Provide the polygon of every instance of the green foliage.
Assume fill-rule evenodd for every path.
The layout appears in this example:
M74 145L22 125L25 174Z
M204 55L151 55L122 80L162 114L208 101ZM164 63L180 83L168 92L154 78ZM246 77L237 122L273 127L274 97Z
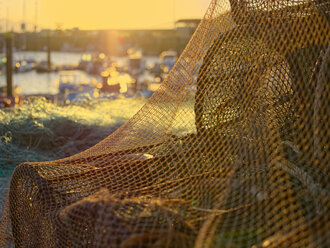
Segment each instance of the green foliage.
M33 162L57 159L77 153L86 149L92 146L110 134L123 124L134 114L138 111L145 102L145 99L139 98L127 99L105 100L86 101L67 106L58 106L47 101L43 98L34 98L26 101L18 108L6 110L0 110L0 167L2 172L10 168L9 172L21 162Z

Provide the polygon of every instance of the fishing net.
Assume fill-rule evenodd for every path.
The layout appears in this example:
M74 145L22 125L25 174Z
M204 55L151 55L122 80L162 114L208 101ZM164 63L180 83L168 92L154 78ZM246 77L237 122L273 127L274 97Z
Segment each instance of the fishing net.
M165 81L142 108L129 121L108 137L93 147L79 154L56 161L40 163L22 163L13 173L1 225L1 247L73 247L310 247L330 247L329 184L329 66L330 60L329 37L329 1L305 0L288 1L264 0L219 1L214 0L186 48Z

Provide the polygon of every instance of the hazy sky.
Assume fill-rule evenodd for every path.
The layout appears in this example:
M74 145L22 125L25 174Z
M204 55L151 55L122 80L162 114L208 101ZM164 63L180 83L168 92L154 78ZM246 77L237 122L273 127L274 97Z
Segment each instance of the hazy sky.
M26 22L34 23L36 18L35 14L36 4L38 9L37 20L38 25L44 27L56 28L58 26L65 28L79 27L81 29L105 29L109 28L120 29L151 28L169 28L173 27L173 21L181 18L202 18L211 0L0 0L0 8L1 18L6 18L8 15L12 20L20 22L23 20L23 2L25 1L26 8L25 15Z

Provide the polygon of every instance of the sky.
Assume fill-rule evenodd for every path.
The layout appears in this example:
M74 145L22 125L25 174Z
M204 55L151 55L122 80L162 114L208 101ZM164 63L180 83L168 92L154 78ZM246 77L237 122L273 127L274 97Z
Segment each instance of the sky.
M172 28L175 20L185 18L202 18L211 0L0 0L0 19L5 27L5 23L4 19L8 17L17 23L21 23L24 18L28 23L33 23L37 22L38 26L44 28L64 28L62 29L77 27L81 29L141 29ZM24 1L26 6L24 15L23 6Z

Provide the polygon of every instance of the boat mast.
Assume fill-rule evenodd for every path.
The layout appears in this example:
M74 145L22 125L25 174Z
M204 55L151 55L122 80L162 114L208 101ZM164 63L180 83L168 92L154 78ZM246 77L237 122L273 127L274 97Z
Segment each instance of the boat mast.
M35 1L35 13L34 28L34 32L37 32L38 22L38 1Z
M22 15L21 32L22 32L21 39L21 48L20 46L21 51L27 50L26 49L26 35L25 37L26 29L26 0L23 0L23 10ZM25 57L25 54L22 56Z
M175 14L176 14L175 11L175 1L177 0L173 0L172 5L172 9L173 7L172 11L173 11L172 15L173 21L172 19L174 27L175 29L175 20L176 22L175 17L176 19Z
M3 25L2 27L3 22L1 21L3 21L1 17L1 16L5 16L2 14L2 9L3 5L2 7L2 1L0 0L0 34L3 30Z
M26 22L25 24L26 18L26 0L23 0L23 7L22 18L21 31L24 33L26 30Z

